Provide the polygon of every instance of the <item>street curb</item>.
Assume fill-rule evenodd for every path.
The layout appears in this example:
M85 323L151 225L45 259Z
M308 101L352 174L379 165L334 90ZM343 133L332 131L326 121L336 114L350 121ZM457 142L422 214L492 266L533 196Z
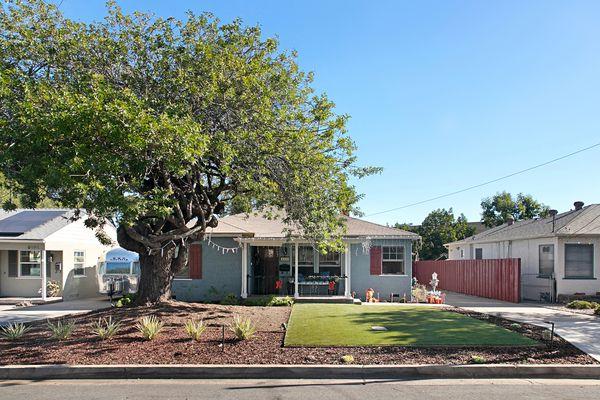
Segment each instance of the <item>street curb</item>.
M429 379L442 378L446 379L477 378L483 379L500 378L539 378L600 379L600 365L521 365L513 364L491 365L312 365L181 365L14 365L0 366L0 380L86 379L151 379L155 378L166 379Z

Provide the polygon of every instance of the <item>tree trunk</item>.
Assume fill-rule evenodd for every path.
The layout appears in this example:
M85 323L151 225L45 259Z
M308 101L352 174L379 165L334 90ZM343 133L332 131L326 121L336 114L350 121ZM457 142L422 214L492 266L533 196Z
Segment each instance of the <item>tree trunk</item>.
M169 300L171 297L171 287L174 275L171 269L172 260L172 251L167 251L161 256L160 252L154 255L140 254L140 260L141 276L138 285L138 304L151 304Z
M139 256L141 275L138 283L137 302L140 305L147 305L162 302L170 299L172 294L171 289L174 276L188 264L189 246L191 239L183 241L180 245L175 245L173 242L165 244L162 249L154 249L150 251L128 236L123 228L119 227L117 234L119 244L124 248L131 251L137 252Z

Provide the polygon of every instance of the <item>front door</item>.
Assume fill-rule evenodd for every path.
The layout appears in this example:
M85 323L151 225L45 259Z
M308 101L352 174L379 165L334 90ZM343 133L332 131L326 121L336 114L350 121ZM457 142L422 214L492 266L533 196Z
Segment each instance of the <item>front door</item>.
M263 273L264 281L263 286L264 290L264 294L277 294L277 291L275 287L276 281L279 277L279 257L278 255L279 247L272 247L260 246L258 249L258 256L261 269Z

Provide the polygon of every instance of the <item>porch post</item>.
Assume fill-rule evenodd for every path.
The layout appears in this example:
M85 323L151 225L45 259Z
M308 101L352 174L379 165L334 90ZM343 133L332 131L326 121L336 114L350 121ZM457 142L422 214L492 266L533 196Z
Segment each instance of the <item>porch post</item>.
M351 297L351 246L348 242L345 247L345 267L344 267L346 278L344 288L345 288L345 292L344 293L345 297Z
M295 258L294 262L295 266L294 289L294 298L299 298L299 284L298 280L299 274L298 270L299 258L299 246L297 241L295 244Z
M41 296L43 301L46 301L47 297L47 285L46 264L46 250L44 249L45 250L41 250L41 282Z
M243 298L247 298L248 294L248 289L247 285L248 281L247 274L248 276L248 264L247 266L248 258L248 253L247 249L248 245L247 243L243 243L242 246L242 272L241 293L241 297Z

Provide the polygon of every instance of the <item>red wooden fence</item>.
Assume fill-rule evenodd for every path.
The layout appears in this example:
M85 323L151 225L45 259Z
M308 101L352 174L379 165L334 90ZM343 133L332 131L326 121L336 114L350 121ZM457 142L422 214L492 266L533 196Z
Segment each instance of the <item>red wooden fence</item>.
M518 303L520 299L520 279L521 263L519 258L511 258L509 259L467 260L423 261L417 261L413 263L413 276L417 278L419 283L429 285L432 273L437 272L439 282L438 289L445 290L471 295Z

